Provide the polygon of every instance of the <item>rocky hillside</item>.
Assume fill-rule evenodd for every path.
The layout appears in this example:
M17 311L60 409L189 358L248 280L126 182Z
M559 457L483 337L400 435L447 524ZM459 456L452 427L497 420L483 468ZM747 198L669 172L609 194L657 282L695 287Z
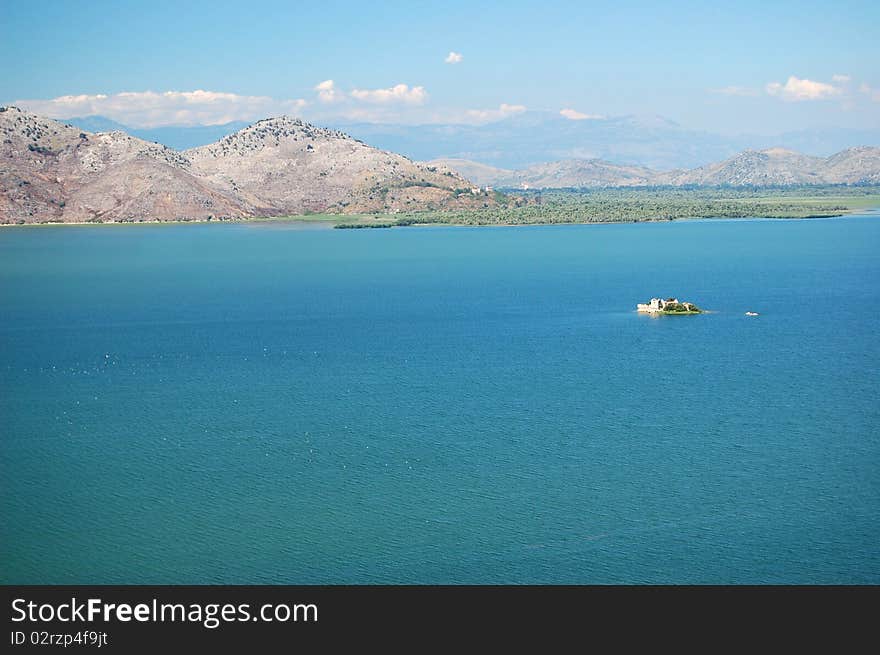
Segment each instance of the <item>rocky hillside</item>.
M829 157L824 160L822 171L826 179L835 181L839 183L863 183L880 184L880 147L873 147L861 146L847 149Z
M468 181L450 170L417 164L399 155L374 149L348 136L285 117L263 120L214 144L181 153L118 131L94 134L11 107L0 108L0 223L168 220L202 220L305 213L311 211L352 213L449 208L468 208L494 204L494 197L472 195Z
M564 188L592 188L638 186L779 186L835 184L880 184L880 148L864 146L845 150L826 158L809 156L790 150L775 148L758 151L748 150L726 160L693 169L661 172L638 166L622 166L599 160L567 160L537 165L514 171L493 168L464 160L435 160L462 171L472 171L482 184L490 184L501 187Z
M146 142L121 132L93 134L10 107L0 110L0 223L148 220L203 219L213 216L239 217L248 215L249 207L239 199L214 187L194 174L186 157L166 147Z
M726 185L741 186L746 185L765 186L812 184L821 184L827 182L820 173L824 159L803 155L794 151L779 148L760 151L744 151L729 159L687 171L675 171L654 177L656 184L687 185Z
M746 151L724 161L686 171L674 171L657 175L653 179L654 184L690 185L777 186L812 184L867 184L880 182L880 147L859 147L845 150L826 158L813 157L779 147L758 151Z
M474 205L474 196L467 190L472 185L460 175L449 170L415 163L400 155L375 149L338 131L319 128L290 117L280 117L260 121L215 143L185 152L198 174L211 181L216 187L237 195L267 215L286 213L297 214L311 211L351 213L389 211L405 211L446 207L469 207Z
M536 165L514 173L506 178L502 178L497 184L501 186L521 186L531 188L554 188L587 187L594 188L628 186L642 186L650 183L654 171L643 167L619 165L597 159L587 160L567 160Z

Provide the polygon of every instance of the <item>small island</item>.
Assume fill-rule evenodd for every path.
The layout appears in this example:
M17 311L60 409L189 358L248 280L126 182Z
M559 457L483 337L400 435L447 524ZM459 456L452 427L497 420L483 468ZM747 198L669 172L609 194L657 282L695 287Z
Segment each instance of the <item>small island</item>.
M652 298L650 302L643 304L641 303L637 304L637 311L645 313L668 315L687 315L703 313L703 310L698 307L694 304L689 302L682 302L675 298L669 298L665 300L658 298Z

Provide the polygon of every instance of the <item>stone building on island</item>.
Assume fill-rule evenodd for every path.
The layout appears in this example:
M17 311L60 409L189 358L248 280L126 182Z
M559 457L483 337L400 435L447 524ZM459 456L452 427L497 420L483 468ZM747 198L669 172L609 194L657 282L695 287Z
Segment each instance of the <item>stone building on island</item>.
M660 298L652 298L649 303L641 303L637 304L637 312L654 313L674 312L677 313L698 313L702 311L695 305L689 302L681 302L676 298L669 298L665 300Z

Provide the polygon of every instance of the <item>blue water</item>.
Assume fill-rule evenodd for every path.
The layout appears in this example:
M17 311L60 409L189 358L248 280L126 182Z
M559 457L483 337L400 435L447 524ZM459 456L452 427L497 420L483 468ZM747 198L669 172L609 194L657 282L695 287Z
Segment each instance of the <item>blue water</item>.
M305 229L281 224L22 228L0 229L0 582L25 583L880 583L880 215L793 221L699 221L651 224L501 228ZM635 304L656 295L675 295L716 312L699 316L651 318L634 313Z

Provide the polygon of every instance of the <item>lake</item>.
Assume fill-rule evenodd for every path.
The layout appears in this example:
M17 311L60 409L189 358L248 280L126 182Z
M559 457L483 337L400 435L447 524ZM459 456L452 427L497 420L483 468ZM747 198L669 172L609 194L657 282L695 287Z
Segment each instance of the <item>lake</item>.
M335 230L284 223L10 228L0 232L0 583L880 583L880 214L825 220L735 220L503 228L424 227L383 230ZM654 296L676 296L712 311L698 316L650 318L633 310Z

